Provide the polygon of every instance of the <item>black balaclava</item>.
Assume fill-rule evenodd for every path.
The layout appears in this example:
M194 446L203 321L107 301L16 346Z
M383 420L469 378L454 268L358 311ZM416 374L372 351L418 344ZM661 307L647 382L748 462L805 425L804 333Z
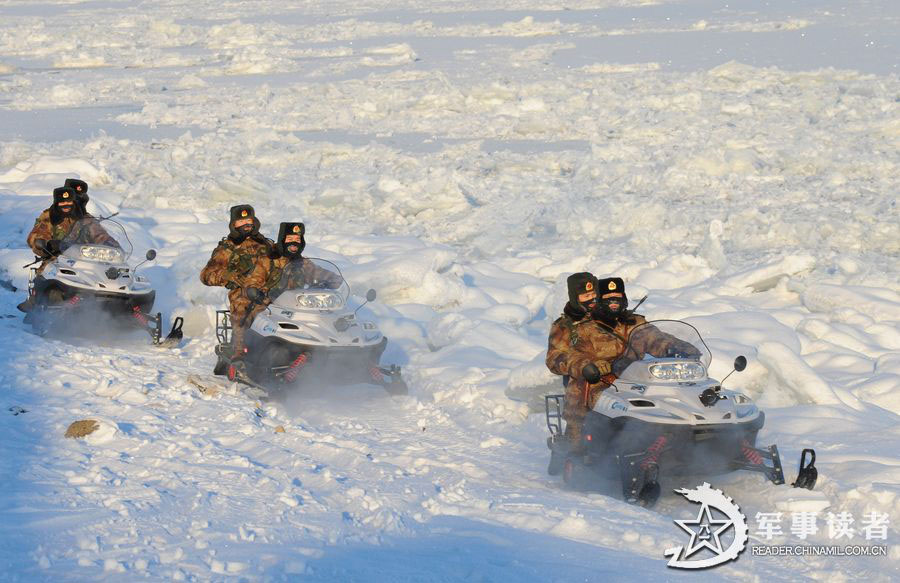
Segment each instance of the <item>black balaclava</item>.
M596 304L596 300L592 300L586 303L579 302L578 296L585 293L593 291L597 292L597 280L595 276L587 272L580 272L570 275L567 279L568 296L569 300L564 309L564 313L573 319L580 320L594 309Z
M303 223L282 222L279 227L279 231L276 246L279 255L287 258L293 260L301 256L306 244L305 237L305 227ZM285 238L290 235L299 235L301 240L296 251L291 251L287 248L295 244L289 245L285 243Z
M88 191L88 184L80 179L69 178L65 180L64 186L74 189L76 193L76 203L80 206L82 211L86 211L86 206L89 200Z
M260 221L256 218L254 208L249 205L237 205L230 208L229 238L236 243L240 243L249 237L256 239L262 238L259 235ZM247 218L252 218L252 223L251 228L247 230L237 230L234 225L236 221Z
M60 223L65 218L70 217L77 220L83 217L83 210L77 202L77 194L74 189L67 187L59 187L53 190L53 203L49 210L51 223L55 225ZM72 202L72 207L70 211L64 213L60 208L59 204Z
M627 311L628 301L624 285L622 278L616 277L612 277L598 280L597 299L597 303L596 307L592 312L592 317L613 327L620 321L630 317L630 312ZM603 296L611 293L620 293L622 298L614 297L604 299ZM610 309L610 303L618 303L618 309L614 311Z

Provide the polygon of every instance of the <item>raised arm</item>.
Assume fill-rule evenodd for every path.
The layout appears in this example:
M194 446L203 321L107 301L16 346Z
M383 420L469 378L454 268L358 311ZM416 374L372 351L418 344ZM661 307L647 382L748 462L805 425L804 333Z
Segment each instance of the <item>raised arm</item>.
M701 352L689 342L680 339L668 333L664 332L652 324L646 324L637 332L640 336L632 340L632 347L638 351L659 358L676 355L688 358L700 358Z

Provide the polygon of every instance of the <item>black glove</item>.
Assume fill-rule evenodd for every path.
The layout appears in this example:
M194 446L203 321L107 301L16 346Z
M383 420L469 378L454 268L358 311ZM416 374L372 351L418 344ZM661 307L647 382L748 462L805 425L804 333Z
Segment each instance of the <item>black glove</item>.
M245 290L246 295L252 302L256 303L260 303L264 300L266 296L265 292L257 288L253 287L250 287Z
M47 241L41 238L37 238L34 240L34 244L41 254L47 253L46 244L47 246Z
M59 255L62 251L62 245L60 240L52 239L46 242L45 247L50 254L54 256Z
M590 363L582 369L582 375L585 380L590 384L595 384L601 381L602 377L601 373L597 366L592 363Z

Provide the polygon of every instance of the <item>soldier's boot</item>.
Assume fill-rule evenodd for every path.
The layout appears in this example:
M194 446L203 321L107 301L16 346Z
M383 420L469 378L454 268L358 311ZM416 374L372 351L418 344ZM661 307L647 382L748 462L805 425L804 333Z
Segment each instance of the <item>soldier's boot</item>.
M25 301L22 302L17 305L17 309L22 312L26 313L30 312L33 308L35 304L35 295L29 294Z

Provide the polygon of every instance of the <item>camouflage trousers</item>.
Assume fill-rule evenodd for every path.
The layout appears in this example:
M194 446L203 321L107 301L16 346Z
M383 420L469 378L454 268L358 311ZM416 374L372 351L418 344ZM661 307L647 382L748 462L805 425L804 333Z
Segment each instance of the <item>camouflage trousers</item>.
M588 411L592 410L601 394L609 385L602 383L590 385L584 380L571 379L566 387L565 400L565 406L563 412L563 417L566 422L565 435L574 447L580 447L581 442L584 419Z
M250 327L256 315L260 312L265 309L264 305L252 303L249 299L240 297L230 302L230 315L232 330L232 338L231 342L234 356L240 358L245 353L245 347L244 340L246 332Z

